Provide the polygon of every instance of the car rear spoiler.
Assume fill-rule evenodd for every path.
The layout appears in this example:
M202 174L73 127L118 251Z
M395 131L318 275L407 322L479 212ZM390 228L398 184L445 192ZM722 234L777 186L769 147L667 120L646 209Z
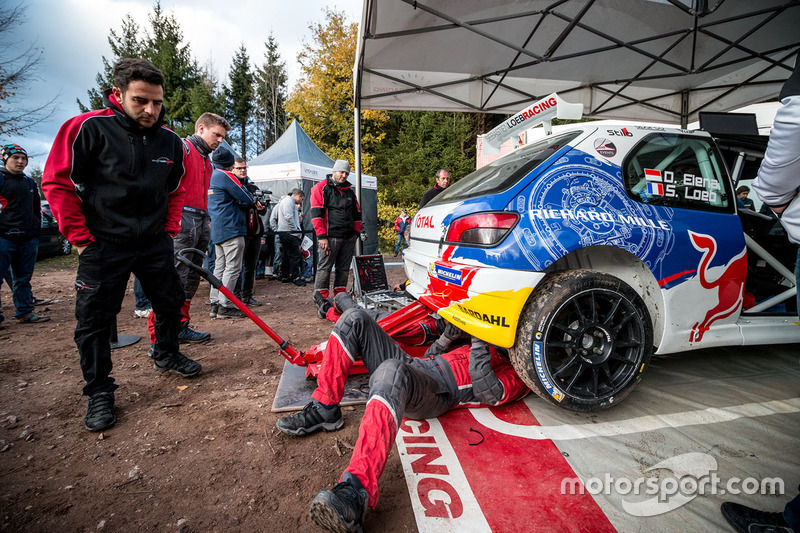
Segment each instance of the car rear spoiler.
M552 118L577 120L582 117L583 105L563 101L555 92L548 96L528 106L499 125L489 132L483 135L483 154L499 154L501 145L515 134L543 123L546 134L550 134L552 130Z

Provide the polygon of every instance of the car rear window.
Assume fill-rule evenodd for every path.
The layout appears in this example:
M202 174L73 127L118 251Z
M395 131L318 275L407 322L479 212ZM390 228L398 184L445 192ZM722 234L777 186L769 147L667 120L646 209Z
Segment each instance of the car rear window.
M481 168L462 178L436 197L428 205L461 200L474 197L500 193L515 184L553 154L565 146L581 133L581 129L567 133L547 138L527 146L520 148L490 164Z

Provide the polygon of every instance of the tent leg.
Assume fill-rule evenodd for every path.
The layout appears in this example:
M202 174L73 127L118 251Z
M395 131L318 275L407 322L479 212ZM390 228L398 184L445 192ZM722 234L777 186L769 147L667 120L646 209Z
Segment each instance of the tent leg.
M361 151L361 137L360 133L361 121L360 108L356 105L354 108L354 158L356 181L356 197L363 210L362 193ZM356 255L362 255L363 251L363 244L359 236L356 242ZM363 230L363 212L362 214L362 232Z

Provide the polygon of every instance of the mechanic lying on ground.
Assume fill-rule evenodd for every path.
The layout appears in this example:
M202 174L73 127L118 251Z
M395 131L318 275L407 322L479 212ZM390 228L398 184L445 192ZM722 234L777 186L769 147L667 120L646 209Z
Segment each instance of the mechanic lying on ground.
M282 432L293 435L304 435L323 429L330 431L341 429L344 423L339 405L349 371L357 357L361 358L370 374L370 391L358 438L349 465L333 489L320 491L311 503L311 517L320 527L333 531L360 531L367 505L374 508L378 499L378 480L382 474L399 425L404 416L415 419L435 418L458 406L498 405L516 400L530 392L513 369L503 350L472 337L472 343L458 343L468 337L453 325L447 325L443 333L429 348L424 359L410 357L377 323L370 312L360 309L347 309L335 325L327 344L313 399L300 413L279 419L276 425Z

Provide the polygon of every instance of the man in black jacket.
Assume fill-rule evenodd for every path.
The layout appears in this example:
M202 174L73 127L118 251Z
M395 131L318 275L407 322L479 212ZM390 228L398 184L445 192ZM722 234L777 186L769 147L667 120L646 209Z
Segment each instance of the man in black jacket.
M105 109L82 114L67 121L59 130L45 167L42 182L44 191L62 232L76 247L79 257L76 285L76 338L85 384L83 391L89 398L85 427L91 431L101 431L115 425L114 392L117 386L109 375L112 368L109 340L131 273L139 279L157 317L155 325L156 342L153 348L154 369L160 372L172 371L184 377L198 375L202 366L179 353L178 337L185 297L173 260L173 237L179 232L184 193L181 183L184 174L182 141L175 133L164 127L163 89L165 80L160 70L144 59L123 59L114 66L115 87L105 92Z
M23 173L28 161L27 152L17 144L9 144L2 147L0 154L5 167L0 171L0 286L9 268L13 271L13 284L12 288L16 320L21 323L31 323L48 321L49 317L34 313L34 304L30 282L36 261L41 223L41 207L39 189L35 181ZM0 306L0 324L5 320Z
M445 169L441 169L436 172L436 180L434 186L423 194L419 207L420 210L429 202L450 186L450 172Z

